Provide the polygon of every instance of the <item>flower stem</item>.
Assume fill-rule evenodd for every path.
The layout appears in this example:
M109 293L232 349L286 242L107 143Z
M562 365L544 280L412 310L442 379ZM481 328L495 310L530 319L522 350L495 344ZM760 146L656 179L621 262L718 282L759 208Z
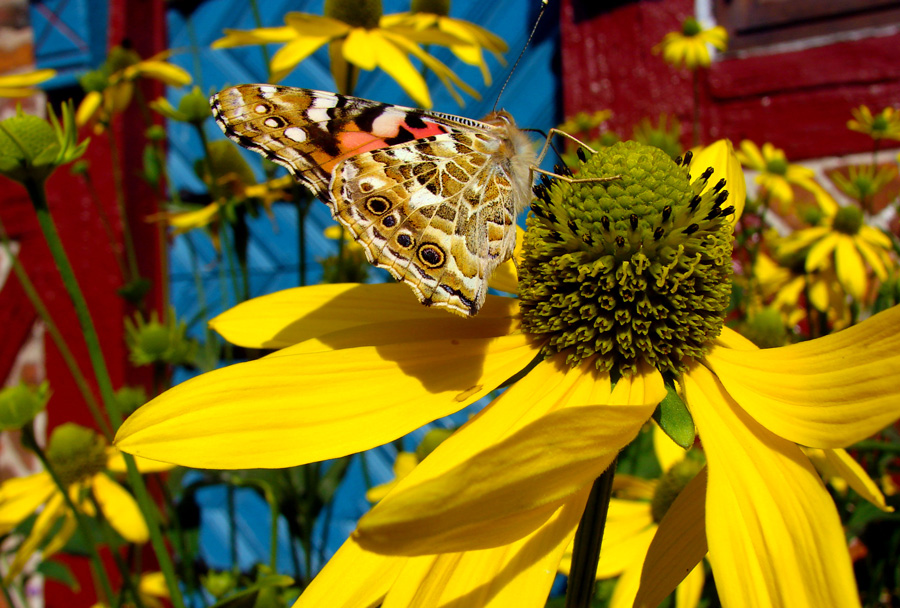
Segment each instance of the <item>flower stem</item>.
M101 525L100 528L104 543L110 548L110 551L122 578L123 585L131 596L135 604L136 608L144 608L144 605L140 597L131 572L129 567L122 558L117 549L115 540L110 532L111 528L107 525ZM92 492L89 497L98 519L103 518L103 509ZM117 605L122 605L120 597Z
M110 150L115 196L122 228L122 233L130 276L125 280L135 281L140 277L135 250L125 203L125 197L118 145L112 130L107 129Z
M38 315L41 319L60 353L99 428L109 441L112 437L112 430L102 411L98 402L78 364L39 294L17 256L11 249L8 236L2 221L0 221L0 238L7 256L11 259L12 268L28 298Z
M608 468L593 484L587 503L575 536L571 568L567 587L565 608L590 608L595 589L596 573L612 490L613 481L617 462L614 460Z
M25 446L35 453L45 469L59 490L68 508L75 518L78 528L86 541L87 549L96 576L101 586L101 590L107 601L112 605L114 595L111 584L97 549L98 545L93 535L92 530L85 520L84 515L75 505L68 488L62 482L33 435L33 429L29 424L22 428L22 439Z
M73 306L83 335L102 399L114 428L119 428L122 420L98 337L85 299L64 249L54 222L50 214L43 183L29 179L24 184L34 205L39 224ZM148 493L142 477L130 455L123 454L127 469L127 478L146 520L154 550L170 591L171 600L175 608L185 608L180 592L172 563L163 540L155 507Z

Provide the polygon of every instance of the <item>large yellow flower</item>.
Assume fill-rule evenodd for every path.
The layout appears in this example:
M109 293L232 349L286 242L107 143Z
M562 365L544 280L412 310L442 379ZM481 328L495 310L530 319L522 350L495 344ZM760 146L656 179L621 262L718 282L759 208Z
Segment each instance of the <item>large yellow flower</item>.
M824 216L820 225L798 231L784 238L778 247L778 255L789 256L807 250L805 266L808 272L823 271L832 271L843 290L859 302L863 301L869 282L870 269L881 283L888 278L888 269L895 265L889 253L892 249L890 238L878 229L865 224L863 212L856 206L841 206L820 186L814 185L816 197Z
M327 44L329 48L332 73L339 93L352 93L359 69L368 70L381 69L394 79L416 103L425 108L432 107L431 97L424 78L409 57L415 57L428 69L437 75L457 101L463 103L454 85L476 98L478 93L462 81L443 63L422 49L419 44L445 45L458 50L467 46L475 47L465 56L471 60L482 46L492 50L499 47L486 40L472 41L473 36L456 28L436 27L438 22L431 22L423 28L422 17L406 14L382 15L381 0L354 2L331 0L325 4L325 16L295 12L285 15L285 26L245 30L225 30L226 36L212 43L212 48L226 48L248 45L285 43L273 56L269 65L272 81L281 81L302 61Z
M759 173L755 179L765 195L770 195L785 205L790 205L794 200L794 194L792 186L798 186L811 191L815 188L813 183L814 171L800 165L788 163L784 151L775 147L770 143L764 143L761 149L750 140L743 140L737 153L737 157L744 166Z
M652 48L654 53L662 52L663 58L666 62L676 67L683 66L693 70L699 67L709 67L711 63L711 57L707 45L711 45L719 51L727 50L728 37L726 29L719 25L705 30L695 18L689 17L683 22L681 31L670 32L666 34L662 41Z
M38 91L33 87L56 76L56 71L51 69L42 69L25 73L4 75L0 76L0 98L8 98L27 97Z
M76 506L85 513L91 515L95 514L94 499L99 504L104 518L125 540L135 543L147 542L149 534L144 518L136 502L128 492L110 477L110 473L124 474L126 470L124 459L118 449L106 445L102 437L83 427L68 423L54 429L47 451L47 457L60 479L69 489L69 495ZM77 519L68 507L61 492L47 471L28 476L8 479L0 483L0 535L7 534L25 519L35 513L39 513L28 536L19 547L2 583L6 584L20 573L32 554L40 548L45 559L62 548L77 529ZM172 465L140 459L135 460L139 470L144 473L155 472L171 469Z
M389 442L430 421L465 407L504 384L507 390L438 447L361 520L343 560L328 565L354 579L366 563L367 605L355 597L325 605L370 606L406 573L406 593L443 594L429 605L505 606L542 606L560 555L572 539L592 483L635 436L666 395L666 379L678 378L708 459L708 483L692 481L666 515L656 535L665 551L650 551L639 595L649 603L666 595L708 553L723 605L855 606L858 602L848 550L836 509L811 463L797 445L836 449L871 435L900 416L900 385L894 380L900 364L900 308L891 309L841 333L806 343L761 351L722 324L730 292L732 213L725 184L717 180L730 160L725 143L713 147L717 162L693 161L692 176L660 150L625 142L598 152L578 168L580 177L620 175L618 181L555 185L539 190L523 244L518 298L490 297L476 319L459 319L417 305L403 285L333 285L293 289L252 300L220 316L212 325L235 344L282 349L262 359L217 370L176 386L133 414L119 430L118 447L147 458L211 468L285 467L341 456ZM361 551L400 556L380 559L381 571L359 555ZM470 589L470 571L490 590L487 598ZM328 590L343 599L347 585ZM675 529L683 535L678 543L667 542ZM436 576L413 575L416 566Z

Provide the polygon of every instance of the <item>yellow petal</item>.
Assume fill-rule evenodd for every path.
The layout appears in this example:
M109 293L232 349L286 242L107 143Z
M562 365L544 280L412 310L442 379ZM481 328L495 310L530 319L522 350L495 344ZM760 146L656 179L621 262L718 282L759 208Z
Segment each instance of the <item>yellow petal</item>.
M14 559L8 566L2 584L7 585L21 572L34 552L37 551L52 531L59 517L63 516L67 508L64 502L63 496L60 492L56 492L47 501L43 509L38 515L28 536L17 549Z
M297 33L294 28L287 26L279 26L281 27L260 28L249 30L244 30L224 29L225 37L216 40L210 45L212 49L230 48L240 46L273 43L283 43L291 41L297 37Z
M230 342L250 348L283 348L320 336L331 335L326 339L320 340L318 345L324 350L353 346L431 338L419 328L404 330L404 324L419 321L431 322L439 331L450 332L455 331L466 332L466 325L474 321L474 327L484 328L482 336L501 335L507 332L518 309L515 299L489 296L478 316L472 319L455 317L421 305L406 286L400 283L382 284L351 284L347 283L292 288L246 301L212 319L209 326ZM392 324L393 334L370 327L378 324L385 326ZM371 336L366 333L370 328L374 330ZM470 337L480 334L469 332Z
M0 75L0 87L11 87L15 88L24 87L30 87L41 83L52 78L56 75L56 71L52 69L42 69L25 73L15 74Z
M270 70L272 74L272 78L277 81L282 79L289 73L302 61L312 54L322 46L330 41L330 37L326 36L319 37L306 37L292 40L286 44L273 55L270 61Z
M117 448L111 446L107 448L107 469L114 473L125 474L127 471L124 456ZM142 473L152 473L170 470L175 466L171 464L131 456L134 458L137 469Z
M526 336L518 335L494 338L439 340L295 355L289 348L264 358L210 372L176 386L143 407L125 421L117 436L118 448L142 457L200 468L278 468L337 457L387 443L431 421L457 411L487 394L527 365L537 353Z
M705 467L679 494L664 516L648 549L641 575L640 587L634 605L647 608L658 606L683 580L687 571L701 562L707 551L707 543L705 529L706 471Z
M120 485L102 473L98 473L93 478L92 490L101 508L104 516L110 524L123 538L133 543L146 543L149 539L149 533L146 523L138 505L132 496Z
M900 306L896 306L852 327L815 340L778 348L749 351L738 351L716 346L706 357L707 362L735 400L763 426L788 440L813 447L832 448L844 447L871 435L900 417L900 384L896 380L900 359Z
M881 282L888 280L888 272L885 264L882 258L883 252L875 248L865 240L859 238L855 240L855 245L859 252Z
M350 537L339 549L303 592L292 608L318 608L326 606L334 608L352 608L377 606L393 584L408 559L404 557L391 557L379 555L366 551L359 546L354 539Z
M328 17L306 13L292 12L284 16L285 23L295 31L295 35L306 36L327 36L331 38L335 38L344 36L348 34L352 28L346 23L342 21Z
M859 495L883 511L890 512L894 511L893 507L887 506L884 496L877 485L859 464L843 449L830 450L822 450L826 460L833 470Z
M635 597L638 591L642 569L642 561L630 562L625 569L617 582L609 604L609 608L631 608L634 604ZM644 555L655 530L650 530L645 536L643 547Z
M92 121L95 115L99 110L103 100L101 93L97 91L89 91L79 105L75 115L76 124L80 127Z
M691 571L680 585L676 588L676 598L675 602L676 608L695 608L699 606L705 581L705 570L702 563L698 563Z
M573 537L587 498L587 490L571 498L534 532L513 543L489 549L438 555L435 559L411 558L384 601L383 608L451 608L455 607L504 608L543 608L556 574L556 566L565 548Z
M517 269L513 259L509 259L498 267L491 276L489 280L489 287L512 294L516 294L518 286L518 278Z
M663 472L667 471L674 465L684 459L686 453L685 449L677 444L663 431L654 423L652 426L654 451L656 455Z
M360 27L352 29L344 42L342 51L345 59L363 69L368 70L374 70L377 64L376 55L373 51L374 45L381 41L370 35L369 30Z
M693 175L698 174L710 166L715 170L704 191L710 189L722 178L726 179L726 188L729 193L725 206L734 205L735 211L731 219L732 226L740 218L746 201L746 186L743 171L730 140L722 139L704 148L695 157L692 162Z
M130 69L137 76L152 78L171 86L186 86L192 82L192 77L187 71L176 65L162 61L154 61L146 60L129 67L126 71L126 78Z
M867 284L867 274L863 260L852 238L842 234L836 244L835 251L836 271L841 285L850 296L859 301L863 298Z
M701 436L708 461L706 527L709 544L709 558L722 604L730 607L755 606L860 606L846 542L836 508L813 467L797 446L769 432L746 414L708 370L698 365L684 376L688 402Z
M404 91L422 108L430 108L432 104L428 88L423 77L405 54L379 31L372 31L373 45L370 51L376 56L378 67L391 76Z
M44 547L42 551L42 558L47 559L65 546L72 537L78 526L77 520L70 510L66 510L62 519L62 524L52 539Z
M479 419L467 425L471 433L459 432L442 444L398 488L361 519L357 532L361 545L384 553L413 555L485 548L513 541L532 531L569 497L592 483L610 464L620 449L632 440L665 394L662 378L655 370L646 376L620 380L606 405L583 405L571 400L579 383L594 383L596 374L586 372L584 365L563 375L546 362L527 375L490 408L497 419L513 400L520 409L500 427L501 432L493 437L480 436L474 446L468 436L478 433ZM458 454L449 455L447 451L460 442L466 452L479 451L460 463ZM551 412L526 425L518 424L531 409ZM532 375L544 380L537 386ZM446 466L452 459L459 463L452 467ZM496 407L503 401L503 410Z
M6 534L25 519L35 512L43 504L48 500L51 495L57 492L56 487L49 475L45 471L28 476L7 479L0 484L0 535Z

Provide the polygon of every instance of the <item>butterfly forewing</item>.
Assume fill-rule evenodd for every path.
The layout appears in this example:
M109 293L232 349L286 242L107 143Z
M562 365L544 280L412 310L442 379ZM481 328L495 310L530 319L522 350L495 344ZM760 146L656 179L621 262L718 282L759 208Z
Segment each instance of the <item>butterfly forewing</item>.
M268 85L243 85L223 90L211 99L213 114L225 133L234 141L282 165L330 206L333 214L365 248L369 260L410 285L421 302L468 316L476 314L484 301L489 276L495 267L510 257L515 245L515 215L527 204L530 189L529 164L534 154L529 140L506 119L499 125L312 90Z

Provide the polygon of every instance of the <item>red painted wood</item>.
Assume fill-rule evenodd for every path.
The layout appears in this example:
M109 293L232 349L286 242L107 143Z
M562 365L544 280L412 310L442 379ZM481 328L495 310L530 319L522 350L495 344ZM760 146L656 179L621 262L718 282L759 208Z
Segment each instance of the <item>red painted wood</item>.
M791 160L870 151L872 140L845 128L852 108L864 104L875 110L900 103L900 64L896 60L896 49L900 47L900 34L841 42L804 50L720 61L701 74L702 139L707 142L724 136L738 142L745 137L761 144L767 140L784 149ZM675 114L683 124L683 144L690 145L693 87L690 71L672 69L650 50L668 32L678 29L684 18L693 14L694 4L691 0L669 0L630 3L583 20L577 20L577 0L565 0L561 11L562 57L565 115L580 111L613 110L610 128L630 138L632 126L645 116L655 118L661 113Z

